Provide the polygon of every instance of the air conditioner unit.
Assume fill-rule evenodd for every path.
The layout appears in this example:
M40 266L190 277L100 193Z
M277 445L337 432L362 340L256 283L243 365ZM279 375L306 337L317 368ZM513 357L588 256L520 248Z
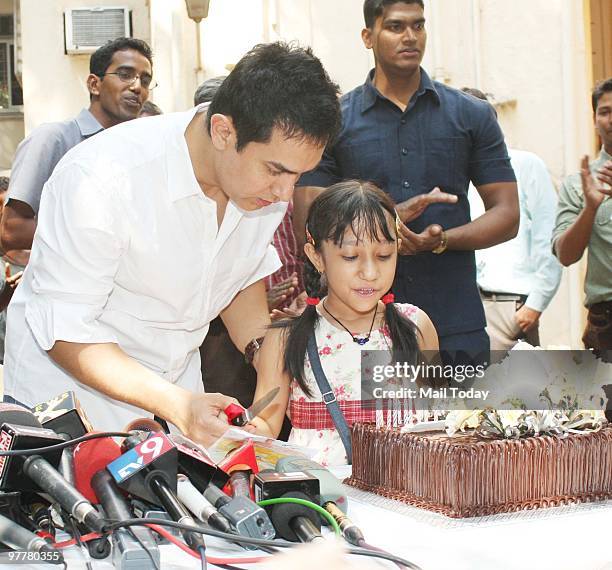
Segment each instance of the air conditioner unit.
M131 37L129 7L104 7L88 7L68 9L64 12L65 34L65 50L67 54L85 54L92 53L107 42L120 37Z

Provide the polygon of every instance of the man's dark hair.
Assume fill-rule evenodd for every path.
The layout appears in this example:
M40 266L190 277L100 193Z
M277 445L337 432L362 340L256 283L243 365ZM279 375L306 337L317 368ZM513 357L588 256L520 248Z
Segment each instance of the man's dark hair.
M163 114L163 112L160 107L151 101L148 100L144 102L138 117L145 115L146 116L155 116Z
M417 4L424 9L424 0L365 0L363 6L364 19L366 28L372 29L377 18L382 15L385 7L398 3L409 4Z
M211 102L214 96L227 76L218 76L206 80L201 84L199 85L194 94L194 105L199 105L203 103Z
M153 57L151 49L145 41L139 39L122 37L110 41L96 50L92 55L90 59L90 73L100 77L104 75L110 64L114 54L119 51L134 50L142 54L150 63L153 67Z
M339 88L329 77L318 58L314 56L310 48L301 48L295 45L278 42L257 45L242 58L220 86L209 107L207 119L207 129L211 133L211 117L217 113L231 117L237 136L236 150L240 151L250 142L266 143L271 139L273 128L278 128L286 138L304 139L323 145L333 138L340 128L341 118L338 96Z
M612 77L597 83L592 92L592 105L594 114L597 110L598 103L605 93L612 92Z
M473 96L479 99L489 102L489 100L486 94L482 91L476 88L468 87L465 87L461 88L462 93L463 92Z
M488 95L479 89L471 87L462 87L461 91L486 102L489 104L494 113L496 118L498 118L497 110L488 97L492 97L494 98L492 94L488 93Z

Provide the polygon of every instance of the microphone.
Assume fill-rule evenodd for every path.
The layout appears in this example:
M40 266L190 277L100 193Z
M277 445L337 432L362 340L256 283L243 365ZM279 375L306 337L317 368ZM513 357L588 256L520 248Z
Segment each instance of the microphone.
M343 513L347 512L348 501L340 480L321 465L305 457L293 456L279 458L274 469L280 473L285 473L304 472L313 476L319 480L320 490L320 501L322 505L328 502L333 502Z
M216 529L226 533L232 533L232 529L228 519L217 511L204 497L185 475L179 473L177 481L177 494L179 499L187 508L190 511L201 520Z
M160 553L151 531L143 527L131 529L137 538L130 533L130 529L122 528L117 529L112 533L113 547L113 564L115 568L123 569L134 568L145 570L160 568ZM104 469L97 472L93 477L91 483L97 494L101 505L108 518L121 521L133 518L133 514L110 473Z
M204 497L225 517L229 520L239 534L255 538L271 539L275 537L275 529L266 511L260 507L248 497L244 496L238 496L231 498L224 493L212 483L204 490Z
M341 482L331 473L321 465L309 459L295 456L280 458L276 465L276 471L283 473L303 471L318 478L320 485L320 504L337 522L345 539L350 543L359 547L366 541L363 533L347 516L348 501Z
M0 457L0 490L24 490L43 491L49 495L65 510L77 520L95 532L103 532L104 520L89 501L63 478L56 468L60 460L61 450L45 454L48 460L39 455L32 455L25 458L21 456ZM41 427L40 423L30 411L22 407L9 404L0 404L0 439L5 450L27 450L59 443L64 440L52 431ZM6 423L6 417L20 422L18 424ZM28 481L33 482L35 487L31 488L27 485Z
M74 392L69 391L37 405L32 409L33 413L43 427L51 430L68 440L75 439L93 431L93 427L82 409ZM70 484L75 485L74 474L73 452L70 447L63 450L59 471Z
M129 438L122 443L130 449L106 466L108 470L119 487L136 496L147 501L160 505L166 510L172 519L180 523L197 526L196 522L177 498L176 493L177 484L178 450L165 433L151 433L147 439L135 445ZM185 540L191 548L197 551L205 546L202 535L196 532L183 530L182 534Z
M110 437L102 438L84 441L78 444L74 451L75 479L75 486L87 499L93 503L99 503L99 498L96 492L92 487L91 482L94 475L100 470L105 469L109 463L121 456L122 452L120 446Z
M20 526L1 514L0 517L0 541L15 550L34 552L46 555L41 557L41 560L53 564L64 564L64 559L63 554L56 548L49 544L43 539L32 532Z
M74 451L75 475L76 487L88 500L101 505L106 516L115 520L125 520L134 517L127 503L106 469L106 465L121 456L121 450L119 446L111 437L85 441L78 444ZM154 568L146 551L149 550L159 564L159 553L150 529L140 528L131 529L143 543L141 544L135 539L128 529L118 529L112 533L113 549L113 562L116 568L128 569L132 566L139 568Z
M241 470L239 471L234 471L230 476L229 483L234 497L243 496L251 498L250 477L251 471Z
M294 542L311 542L316 540L323 539L320 530L320 517L314 510L303 505L292 503L280 503L272 506L270 510L270 516L278 535L287 540ZM284 494L281 498L296 498L306 500L311 500L311 498L303 493L294 491L291 491Z

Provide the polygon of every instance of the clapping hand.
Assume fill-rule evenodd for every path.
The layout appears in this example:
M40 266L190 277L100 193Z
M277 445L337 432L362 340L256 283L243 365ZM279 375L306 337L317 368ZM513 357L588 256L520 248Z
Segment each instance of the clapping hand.
M426 194L422 194L409 199L396 205L397 212L400 218L403 223L408 223L418 217L432 204L438 203L455 204L458 199L456 195L443 192L436 186L433 190Z
M600 170L596 180L591 173L589 166L589 161L588 156L584 156L581 163L581 170L580 172L582 184L582 189L584 196L586 206L596 211L607 196L612 196L612 190L609 185L612 185L612 161L607 161ZM608 187L604 188L605 183Z
M270 288L267 292L268 307L270 311L273 311L281 306L285 300L293 294L298 285L298 280L297 275L294 271L289 277Z
M399 226L401 243L399 249L400 255L414 255L419 253L433 250L441 244L442 238L442 226L435 224L430 225L422 232L418 234L410 230L403 222Z

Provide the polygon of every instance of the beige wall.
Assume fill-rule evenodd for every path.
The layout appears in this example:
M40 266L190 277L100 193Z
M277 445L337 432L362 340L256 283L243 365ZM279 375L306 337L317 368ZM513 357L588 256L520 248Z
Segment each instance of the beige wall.
M164 112L181 111L193 106L193 94L198 83L196 75L196 24L188 19L184 0L149 0L150 8L150 40L154 55L154 73L159 85L152 94L151 99L162 108Z

